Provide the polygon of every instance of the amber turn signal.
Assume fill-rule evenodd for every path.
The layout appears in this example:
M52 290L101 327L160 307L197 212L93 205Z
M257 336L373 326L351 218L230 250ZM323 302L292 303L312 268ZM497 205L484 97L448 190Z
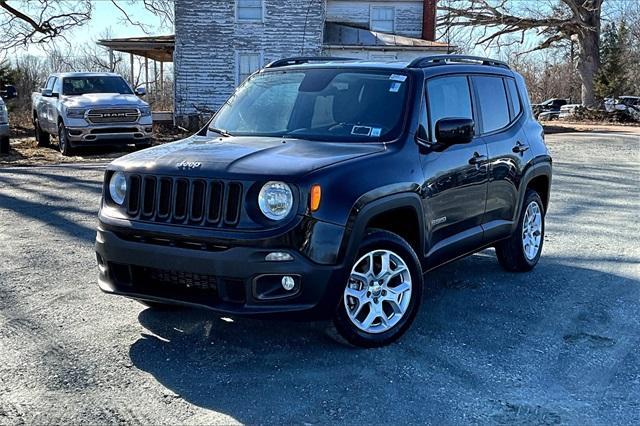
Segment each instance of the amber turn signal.
M310 198L310 210L313 212L317 211L319 208L321 200L321 186L316 184L311 187Z

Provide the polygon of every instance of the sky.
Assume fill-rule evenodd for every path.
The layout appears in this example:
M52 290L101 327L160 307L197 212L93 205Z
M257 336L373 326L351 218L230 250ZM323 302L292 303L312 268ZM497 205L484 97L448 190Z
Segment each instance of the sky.
M86 24L65 33L67 40L71 43L91 42L102 38L106 31L110 31L112 38L139 36L145 36L144 31L139 27L127 22L123 13L116 8L110 0L93 0L94 8L91 20ZM146 10L142 1L120 0L118 4L125 10L132 20L144 22L145 26L150 30L150 35L164 35L173 33L173 28L162 27L162 20ZM27 48L19 49L17 53L25 53L37 55L43 55L42 46L32 45ZM60 47L66 47L63 42Z

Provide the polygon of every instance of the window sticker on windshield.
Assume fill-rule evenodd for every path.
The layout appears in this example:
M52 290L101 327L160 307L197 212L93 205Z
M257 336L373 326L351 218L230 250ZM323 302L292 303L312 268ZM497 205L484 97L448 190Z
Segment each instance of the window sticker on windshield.
M392 93L396 93L400 90L402 83L398 82L393 82L389 90Z
M373 128L370 135L372 137L379 137L381 134L382 129L380 128Z
M361 136L371 136L372 130L373 130L371 127L367 126L363 126L355 125L357 126L353 126L351 133L352 135Z
M392 74L389 78L391 80L401 82L405 82L407 78L407 76L403 75Z

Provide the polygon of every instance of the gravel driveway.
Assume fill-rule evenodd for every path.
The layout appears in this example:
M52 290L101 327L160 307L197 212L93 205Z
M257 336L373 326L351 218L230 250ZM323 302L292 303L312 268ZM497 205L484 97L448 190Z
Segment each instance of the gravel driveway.
M189 310L155 311L127 299L103 295L97 288L93 242L102 166L76 165L23 168L0 168L0 424L41 423L318 423L431 423L640 424L640 190L640 136L608 132L553 135L546 137L555 157L554 183L544 253L539 266L529 274L503 273L490 250L441 268L427 276L429 288L415 324L398 344L375 350L359 350L343 345L325 323L297 323L217 318L209 313Z

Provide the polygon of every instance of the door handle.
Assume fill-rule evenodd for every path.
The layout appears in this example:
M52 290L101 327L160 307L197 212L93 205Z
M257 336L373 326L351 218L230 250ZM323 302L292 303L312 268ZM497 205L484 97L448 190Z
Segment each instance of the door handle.
M519 141L518 141L512 150L515 153L522 153L526 151L530 148L529 145L523 144Z
M473 157L470 158L468 162L472 165L478 165L487 159L487 156L483 155L481 155L477 152L474 152Z

